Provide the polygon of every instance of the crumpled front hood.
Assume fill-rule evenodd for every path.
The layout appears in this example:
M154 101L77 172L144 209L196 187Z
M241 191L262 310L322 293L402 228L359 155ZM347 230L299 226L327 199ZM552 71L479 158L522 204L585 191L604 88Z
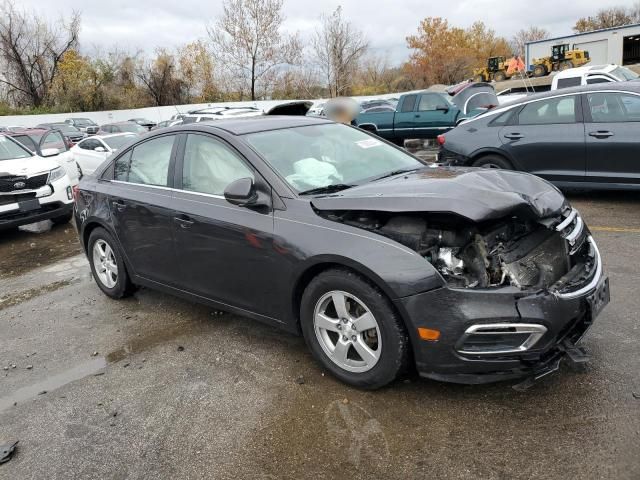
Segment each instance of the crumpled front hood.
M351 188L335 194L313 198L312 205L319 210L358 210L371 211L452 213L476 222L502 218L509 215L516 215L526 218L539 219L557 215L561 212L566 203L564 196L559 190L544 180L533 175L517 172L493 169L441 167L428 167L418 171Z

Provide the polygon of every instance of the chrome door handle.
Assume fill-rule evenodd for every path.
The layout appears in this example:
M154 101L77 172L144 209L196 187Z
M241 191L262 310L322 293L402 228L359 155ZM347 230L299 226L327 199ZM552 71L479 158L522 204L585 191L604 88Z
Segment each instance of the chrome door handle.
M524 138L524 135L523 135L519 133L508 133L510 134L505 134L505 137L509 139L516 140Z
M596 132L591 132L590 131L589 136L601 139L608 138L614 136L613 132L607 131L594 131Z

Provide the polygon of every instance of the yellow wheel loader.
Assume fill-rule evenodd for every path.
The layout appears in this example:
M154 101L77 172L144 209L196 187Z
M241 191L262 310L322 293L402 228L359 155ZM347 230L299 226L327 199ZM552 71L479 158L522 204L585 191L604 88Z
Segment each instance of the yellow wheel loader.
M533 69L532 73L534 77L541 77L546 75L553 71L562 71L567 69L581 66L586 64L590 61L589 52L585 50L577 49L574 46L571 50L569 44L564 44L560 45L556 45L552 47L552 55L548 57L537 58L532 60Z

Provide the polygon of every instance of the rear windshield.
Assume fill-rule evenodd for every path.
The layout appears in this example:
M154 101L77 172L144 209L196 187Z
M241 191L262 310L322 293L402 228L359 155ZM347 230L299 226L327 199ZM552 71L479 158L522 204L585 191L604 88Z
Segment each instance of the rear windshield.
M640 78L640 76L631 70L627 68L623 67L618 67L614 69L614 70L610 72L614 77L622 81L634 80Z
M94 122L89 119L79 118L77 118L73 120L76 125L85 126L91 126L96 125Z
M149 131L145 128L137 124L133 123L130 123L126 124L122 124L118 125L118 126L120 130L125 132L140 133L141 133Z
M0 136L0 161L24 158L28 158L33 155L26 149L17 142L9 138L4 136Z
M65 124L51 124L51 128L59 130L63 132L64 133L71 134L80 132L77 128L71 125Z

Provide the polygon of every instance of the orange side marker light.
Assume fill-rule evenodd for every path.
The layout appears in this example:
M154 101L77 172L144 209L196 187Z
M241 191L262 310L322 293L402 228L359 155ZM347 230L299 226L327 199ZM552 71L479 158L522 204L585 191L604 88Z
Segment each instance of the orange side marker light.
M440 331L432 329L420 327L419 329L418 327L418 332L421 339L427 341L436 341L439 339L440 335Z

